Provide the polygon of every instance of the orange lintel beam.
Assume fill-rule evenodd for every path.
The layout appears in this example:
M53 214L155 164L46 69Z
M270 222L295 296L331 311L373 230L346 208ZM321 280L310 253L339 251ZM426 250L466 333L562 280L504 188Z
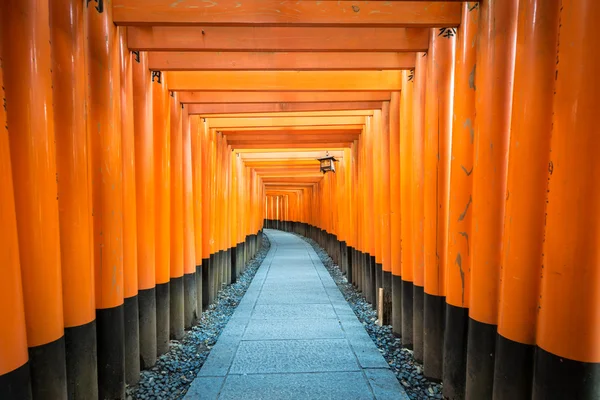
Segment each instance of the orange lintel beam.
M197 114L209 116L213 114L248 113L290 112L311 111L325 111L348 110L370 110L381 109L383 103L379 101L366 101L362 102L344 102L322 103L246 103L192 104L189 107L189 115Z
M283 2L279 0L246 1L230 0L213 1L193 0L177 2L170 0L113 0L113 18L115 23L121 25L180 25L184 24L225 25L254 25L258 24L315 26L320 25L382 26L413 27L438 27L459 26L461 18L461 6L459 2L449 3L425 1L394 1L390 2L350 1L324 1Z
M302 148L311 149L320 148L324 148L324 143L316 143L284 143L262 144L247 144L235 145L231 148L238 149L276 149L295 148L293 149ZM351 147L352 142L347 142L341 143L327 143L327 148L335 149Z
M269 143L294 143L311 142L318 143L343 142L357 140L358 138L358 134L347 133L343 134L326 135L312 134L301 135L291 134L256 135L227 135L227 142L232 145L236 144Z
M401 70L386 70L384 71L175 71L167 72L167 80L170 90L177 91L313 91L393 91L401 89Z
M297 52L182 52L172 52L162 51L149 53L149 66L151 70L172 71L245 70L293 70L300 71L323 70L398 70L413 69L415 65L415 54L408 52L377 52L369 53L347 52L323 52L319 53Z
M334 133L342 131L348 132L350 131L358 133L362 132L364 128L364 124L358 124L354 125L350 124L351 125L331 125L291 126L252 127L232 128L220 128L219 130L225 134L236 133L273 133L273 131L286 131L300 134L309 133L306 131L311 131L313 134L319 132L323 134Z
M211 120L217 118L263 118L267 117L271 118L288 117L330 117L349 116L353 117L358 116L372 116L374 112L371 110L316 110L314 111L272 112L258 113L233 113L213 114L209 116Z
M374 102L389 101L391 96L390 91L340 92L286 92L226 91L209 91L205 92L184 92L180 93L180 101L183 103L202 104L259 103L281 103L284 112L291 104L285 103L322 103L345 102Z
M200 51L224 52L233 51L243 51L274 52L278 51L295 52L299 51L314 52L343 52L348 51L371 52L381 51L396 52L409 52L426 51L429 46L429 30L421 28L398 28L384 27L380 28L324 27L279 27L185 26L145 26L145 27L128 27L128 45L131 50L177 52ZM189 53L179 53L185 55Z
M365 117L361 116L342 116L338 117L287 117L275 118L271 117L253 118L225 118L207 119L210 128L220 129L221 128L267 127L290 127L295 126L332 125L340 126L347 125L359 125L364 124Z
M303 126L302 129L296 130L280 130L276 131L272 130L232 130L224 132L228 139L236 136L240 138L247 138L249 137L278 134L295 135L305 135L309 134L327 136L327 135L350 134L360 134L363 129L343 129L345 128L337 129L314 129L310 127Z

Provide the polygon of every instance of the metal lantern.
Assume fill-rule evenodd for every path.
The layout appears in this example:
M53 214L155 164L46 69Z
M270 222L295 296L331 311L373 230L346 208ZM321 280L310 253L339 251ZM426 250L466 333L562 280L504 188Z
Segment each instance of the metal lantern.
M325 157L319 158L320 164L320 171L324 173L331 171L331 172L335 172L335 161L338 161L332 156L328 155L328 151Z

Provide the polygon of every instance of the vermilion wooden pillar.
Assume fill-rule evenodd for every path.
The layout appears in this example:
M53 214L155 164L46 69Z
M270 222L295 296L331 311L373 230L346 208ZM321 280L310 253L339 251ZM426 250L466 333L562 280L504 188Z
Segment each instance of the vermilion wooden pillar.
M413 342L414 356L417 361L423 362L423 311L424 289L424 172L425 98L425 88L427 80L427 53L416 53L413 94L413 125L412 158L412 187L411 191L412 213L413 283Z
M159 71L155 71L152 78L153 104L152 108L153 114L155 193L155 244L156 310L157 354L159 356L167 352L170 332L169 324L170 314L170 250L171 244L170 221L170 194L171 190L170 159L171 154L170 143L170 106L168 86L166 80L167 76Z
M104 7L100 4L89 3L86 12L88 32L88 48L87 57L89 94L88 115L88 127L91 145L91 158L94 236L94 251L97 323L99 398L125 398L124 318L123 241L123 169L121 123L120 75L120 55L117 29L112 20L112 7Z
M425 244L424 328L424 375L438 380L442 380L443 352L443 343L445 300L445 276L447 265L449 187L450 181L450 156L452 132L453 86L454 74L455 33L450 27L430 30L430 48L428 54L428 67L426 89L425 132L425 182L424 186L425 214L424 234Z
M401 327L402 345L407 348L412 349L413 345L413 295L414 257L412 225L415 217L412 208L413 200L412 196L413 168L413 113L414 71L402 71L402 90L400 94L400 110L399 121L400 125L399 152L400 183L399 187L401 202L399 211L401 222L400 230L401 248L401 269L400 273L401 279ZM392 104L394 101L394 93L392 93Z
M184 105L182 112L182 145L183 151L182 155L183 159L182 163L183 173L183 229L184 233L183 238L184 260L184 326L187 330L195 323L202 310L202 291L198 292L197 279L202 285L202 276L198 277L197 272L196 242L194 222L194 214L195 212L193 192L194 188L192 161L192 152L191 129L190 118L188 113L189 105ZM199 257L202 258L202 247L200 247L200 253ZM202 185L202 182L197 182L196 185ZM201 136L198 140L202 140Z
M523 0L519 2L513 104L512 109L506 204L504 228L500 296L494 380L494 398L502 399L531 398L538 308L544 234L546 223L545 207L547 192L552 130L552 122L560 1Z
M170 180L171 184L170 203L170 281L170 313L169 326L171 339L180 340L184 334L184 247L183 240L184 228L183 213L184 209L183 196L183 141L181 104L178 93L172 93L169 99L170 107Z
M490 398L493 392L494 358L496 339L501 252L506 192L506 183L514 68L517 10L517 0L490 0L479 3L480 17L477 54L476 87L476 107L473 180L472 223L475 228L472 232L472 259L470 297L466 397L470 399Z
M133 104L135 153L136 199L137 223L138 293L140 338L139 343L141 368L146 369L155 365L157 353L156 336L155 241L155 192L154 159L154 142L152 108L152 87L151 74L148 68L148 56L146 52L139 52L134 59L132 67L133 75L132 79L134 100Z
M52 89L49 14L49 2L36 0L20 1L13 0L0 3L0 32L3 80L6 104L6 125L8 129L12 170L22 283L29 352L32 390L34 398L66 398L67 391L65 355L65 340L63 334L63 308L56 171L55 136Z
M140 364L138 281L137 232L137 213L135 163L135 151L133 93L133 57L127 46L126 28L120 26L119 32L120 67L121 123L122 148L123 156L123 253L124 275L124 318L125 340L125 365L126 383L131 385L139 382Z
M96 398L98 394L96 343L96 314L94 304L94 281L93 242L89 148L86 122L86 86L84 16L84 4L78 1L66 0L54 0L50 3L50 26L51 30L53 94L58 101L54 101L54 119L56 136L57 176L59 208L62 277L63 281L63 298L68 392L69 398L76 399Z
M457 29L455 70L454 81L454 101L449 208L448 249L446 277L446 313L443 355L443 394L453 399L462 399L465 395L466 371L466 354L468 331L468 316L472 244L472 195L475 108L476 39L479 9L477 3L465 2L463 6L461 24Z
M14 201L13 182L8 132L6 128L6 112L4 107L0 107L0 185L3 189L0 193L0 218L5 225L0 232L0 241L4 244L0 248L0 263L3 267L3 275L0 281L0 317L5 325L0 332L0 352L3 356L0 360L0 392L9 400L31 399L31 381L27 350L27 337L25 321L25 311L23 301L23 292L15 207ZM0 89L0 96L5 101L3 74L2 32L0 36Z
M600 130L597 120L597 96L600 86L598 75L600 68L600 55L597 50L597 24L600 19L600 2L588 0L562 0L560 11L559 37L555 78L550 161L548 165L549 180L547 197L546 224L537 325L537 347L534 364L533 399L596 399L600 391L600 306L599 295L600 273L599 254L600 198L598 153L600 149ZM546 40L553 40L551 33Z

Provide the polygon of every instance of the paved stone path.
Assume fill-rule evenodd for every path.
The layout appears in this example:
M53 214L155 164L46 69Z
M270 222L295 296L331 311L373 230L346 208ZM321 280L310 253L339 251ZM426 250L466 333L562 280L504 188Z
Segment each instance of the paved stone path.
M273 230L264 230L271 242L271 248L247 291L190 388L185 399L241 399L245 400L324 399L388 399L403 400L408 398L392 372L310 245L292 234Z

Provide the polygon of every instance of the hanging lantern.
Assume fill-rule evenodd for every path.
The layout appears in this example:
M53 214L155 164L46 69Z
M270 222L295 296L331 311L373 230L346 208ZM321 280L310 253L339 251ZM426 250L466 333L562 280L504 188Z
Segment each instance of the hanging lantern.
M338 161L332 156L328 155L328 151L325 156L326 157L319 158L320 164L320 171L324 173L331 171L331 172L335 172L335 161Z

